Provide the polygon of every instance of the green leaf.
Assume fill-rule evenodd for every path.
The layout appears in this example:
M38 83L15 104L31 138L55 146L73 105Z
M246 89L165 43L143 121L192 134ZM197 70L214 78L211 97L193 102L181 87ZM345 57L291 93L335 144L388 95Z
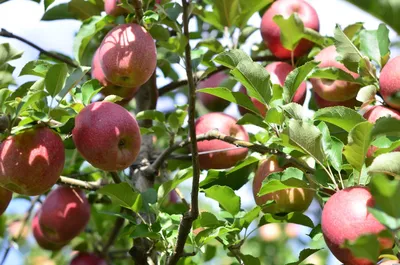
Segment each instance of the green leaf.
M359 237L355 240L353 241L345 240L343 247L345 247L349 249L355 257L368 259L374 263L376 263L377 262L380 250L380 244L376 235L374 234L367 234Z
M297 13L293 13L290 17L286 19L281 15L275 15L273 18L274 22L279 26L281 34L280 37L283 46L288 50L293 51L296 47L299 42L303 37L304 33L304 25L302 21L299 17Z
M378 90L378 88L374 85L368 85L363 87L358 91L357 96L357 98L356 96L357 101L364 102L362 103L375 100L375 96Z
M249 124L257 126L262 128L267 129L269 128L268 124L265 123L261 117L250 113L247 113L241 117L237 122L237 124L242 125ZM271 116L272 116L272 112L270 115L270 119L272 120L273 119ZM267 112L267 116L271 111L271 109ZM273 122L268 120L267 120L267 122Z
M173 129L176 131L180 128L181 128L187 116L188 112L184 110L178 108L168 116L168 123L171 127Z
M244 216L238 217L239 222L238 225L239 227L237 228L248 228L253 221L258 218L258 217L261 212L261 207L257 206L256 207L246 213ZM235 223L235 228L236 226L236 221Z
M400 176L400 163L398 162L400 158L400 152L390 152L392 153L388 153L382 154L376 157L371 164L368 169L368 172L371 174L381 173L384 174L397 177L399 178Z
M240 28L244 28L247 24L248 20L257 12L272 2L274 1L272 0L239 0L239 11L237 16L236 17L235 21L235 25L239 27Z
M336 50L342 58L342 61L347 68L351 71L356 72L358 72L359 64L362 59L362 55L360 52L347 36L343 32L337 24L334 35Z
M87 67L78 67L70 74L66 81L64 86L60 92L59 92L58 96L62 99L67 95L70 90L79 84L79 83L88 71L90 69Z
M281 107L287 115L289 117L298 120L304 120L305 118L304 114L305 110L303 106L297 103L295 103L291 102ZM267 120L270 109L267 114L266 120Z
M20 76L27 75L32 75L41 77L45 77L47 72L53 65L47 61L41 60L36 60L34 61L28 62L22 69L20 75Z
M360 172L363 166L367 152L371 142L371 133L373 126L370 122L366 121L356 125L350 132L348 138L348 144L344 148L343 153L349 163L356 169Z
M360 49L362 53L366 55L372 60L376 62L379 66L383 67L389 59L390 55L390 46L389 31L385 24L380 24L377 30L365 30L361 31L360 38Z
M206 228L213 228L221 226L221 222L222 223L224 222L219 221L217 217L213 214L209 212L201 212L199 215L198 220L197 218L192 227L196 228L201 227Z
M45 84L46 91L48 91L51 96L54 97L60 92L64 85L65 84L68 72L68 68L66 64L64 63L60 63L62 64L56 64L50 67L46 73Z
M204 190L206 197L213 199L219 203L221 207L227 211L234 216L239 212L240 208L240 197L235 194L235 192L229 187L216 185Z
M103 187L96 192L106 195L111 197L112 201L117 204L125 208L130 209L135 212L139 212L142 207L142 197L140 193L135 192L129 184L124 182L117 184L109 184Z
M76 18L74 14L69 10L68 3L64 3L52 7L52 8L46 10L46 11L42 17L41 20L47 21L63 19L74 19Z
M298 261L286 264L287 265L299 265L310 256L322 249L314 249L306 248L301 251L299 255Z
M100 15L100 14L102 10L99 6L94 3L90 1L80 0L71 0L68 4L68 8L69 12L73 13L75 16L81 20L84 20L89 18L93 16Z
M91 99L97 94L101 91L102 87L98 80L94 79L93 79L84 83L81 88L82 96L82 103L85 105L87 105L91 103Z
M371 135L373 139L377 138L379 136L391 136L400 137L400 120L398 120L392 117L381 117L376 121L372 131Z
M310 61L303 65L294 69L294 70L290 72L286 78L283 89L283 98L287 103L291 102L296 91L302 82L306 79L309 74L318 64L317 62Z
M359 83L355 78L354 80L353 76L346 72L341 69L334 67L328 67L326 68L318 68L314 69L314 70L309 77L310 78L315 78L333 80L341 80L354 83Z
M45 12L48 8L55 0L44 0L44 4L45 10Z
M221 53L213 59L216 63L220 64L228 68L233 69L241 62L244 61L252 61L251 57L246 53L244 51L237 49L233 49L235 50L232 50Z
M329 129L327 125L323 122L321 122L318 126L318 127L322 133L322 145L329 161L329 164L333 166L334 167L336 171L340 172L341 171L342 161L342 154L344 146L343 142L342 142L338 139L335 137L331 137Z
M334 107L330 107L319 109L314 115L314 120L318 120L330 123L335 125L347 131L348 133L352 129L358 124L366 121L358 112L352 109L346 107L340 106L336 106Z
M165 118L164 113L160 112L161 111L151 110L144 110L146 111L142 111L136 114L136 119L139 120L145 120L147 119L156 120L160 122L165 122Z
M308 216L303 214L299 212L292 212L283 216L279 215L275 215L268 213L263 216L260 220L259 224L257 225L260 227L266 224L273 223L292 223L301 225L312 228L314 227L314 225L312 221Z
M240 258L241 258L244 264L245 265L261 265L260 260L260 259L255 257L251 255L240 254Z
M23 51L19 51L10 46L10 44L8 43L3 43L1 44L0 45L0 66L3 66L6 62L17 59L21 57L23 53Z
M170 192L176 188L179 184L193 176L193 169L191 168L186 168L178 172L173 179L165 182L159 187L157 196L158 200L158 201L162 201L167 197Z

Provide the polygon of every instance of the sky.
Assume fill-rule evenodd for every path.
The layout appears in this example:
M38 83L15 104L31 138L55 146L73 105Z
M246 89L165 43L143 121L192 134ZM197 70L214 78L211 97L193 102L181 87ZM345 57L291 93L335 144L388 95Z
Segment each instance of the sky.
M40 21L44 11L43 4L38 4L32 1L26 0L10 0L10 1L0 5L0 28L4 28L13 33L29 40L38 45L46 50L54 50L72 56L73 52L72 50L74 34L79 30L80 22L73 20L64 20L48 22ZM320 22L320 32L324 35L332 35L337 23L343 27L356 22L364 22L367 29L376 29L381 22L365 12L342 0L306 0L315 8L319 16ZM16 66L15 77L19 74L21 68L26 62L37 59L38 55L37 51L29 46L17 40L0 37L0 43L8 42L17 49L25 51L22 58L12 62L12 65ZM238 195L242 197L242 203L245 208L251 207L254 203L249 185L247 185L238 191ZM13 200L6 213L19 213L26 210L29 206L29 202L18 200ZM23 255L17 250L13 249L7 260L7 265L18 265L23 264ZM170 107L172 102L168 99L160 98L157 108L163 110ZM240 117L236 107L233 104L227 108L225 112L235 117ZM259 27L261 19L257 14L248 23L254 26ZM258 31L251 36L251 42L261 42L261 37ZM176 98L176 104L186 104L186 98L182 95L178 95ZM20 84L32 79L32 77L17 78L17 83ZM395 32L390 29L390 36L393 41L398 37ZM159 86L164 85L167 81L160 78L157 81ZM331 257L330 261L330 265L336 265L340 263ZM398 51L392 51L392 57L398 54ZM182 68L179 72L184 76L184 71ZM66 2L57 0L55 4ZM318 207L316 203L311 207ZM0 249L0 257L2 257L2 252ZM309 98L309 94L306 101L306 103Z

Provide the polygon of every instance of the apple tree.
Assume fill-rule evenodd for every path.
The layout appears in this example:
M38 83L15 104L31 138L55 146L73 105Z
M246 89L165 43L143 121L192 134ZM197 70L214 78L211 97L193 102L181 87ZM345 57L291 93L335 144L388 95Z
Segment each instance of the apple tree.
M320 22L317 11L305 0L129 0L73 0L60 3L50 0L33 0L44 7L43 21L70 19L82 22L74 38L73 57L42 49L40 45L2 28L0 50L0 209L3 246L1 264L15 264L7 258L11 248L23 252L28 264L103 265L107 264L166 265L224 264L267 265L326 264L329 253L346 265L395 264L399 260L400 193L400 57L391 56L393 46L389 38L389 27L400 34L400 3L393 1L347 1L384 21L373 29L366 29L361 21L344 27L337 25L330 36L319 34ZM24 53L4 42L5 38L17 39L40 51L39 59L29 61L17 72L12 63ZM30 207L22 214L4 214L11 201L29 201ZM175 102L174 108L163 112L158 108L166 97ZM249 21L255 17L261 18L260 27L250 26ZM186 96L187 104L178 104L177 94ZM18 83L19 76L30 77L31 81ZM254 41L255 33L262 36L262 42ZM236 116L231 113L232 107L238 111Z

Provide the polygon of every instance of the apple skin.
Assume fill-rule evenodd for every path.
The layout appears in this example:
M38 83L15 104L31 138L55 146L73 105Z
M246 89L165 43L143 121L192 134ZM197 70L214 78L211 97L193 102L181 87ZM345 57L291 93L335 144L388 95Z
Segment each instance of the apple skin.
M130 23L126 24L120 25L112 29L104 38L98 49L99 53L101 67L106 78L115 85L126 87L139 87L149 80L156 68L157 60L157 55L155 43L151 35L144 28L137 24Z
M92 253L81 252L72 259L70 265L107 265L107 264L106 260Z
M287 76L294 68L289 64L285 62L275 62L268 64L265 68L270 75L270 79L272 84L277 84L283 86L285 82ZM298 89L296 91L293 97L292 102L299 103L297 104L303 105L306 97L306 82L302 82ZM256 99L251 97L252 102L259 111L263 117L265 117L267 110L266 106ZM249 112L248 110L240 106L239 107L239 112L243 115ZM239 92L247 94L247 92L244 86L241 86Z
M119 105L111 102L96 102L88 105L78 114L75 120L75 126L72 132L73 139L77 149L84 158L95 167L107 171L117 171L122 170L130 166L136 159L140 151L141 139L140 130L137 122L131 113Z
M383 68L381 71L379 79L380 88L380 92L385 102L390 106L395 109L400 110L400 103L391 101L391 96L393 96L400 91L400 56L397 56L389 61Z
M355 106L359 106L361 102L357 101L357 99L356 98L352 98L348 100L342 101L329 101L324 99L320 97L317 93L313 92L315 102L318 107L318 108L322 108L338 106L342 106L350 108L354 108Z
M303 212L308 209L312 201L315 194L315 191L309 189L297 188L293 188L272 192L268 194L261 196L257 196L262 186L263 180L268 177L269 174L282 171L285 169L280 167L277 160L275 156L272 156L260 162L253 181L253 194L255 201L257 205L262 206L269 200L274 200L275 204L263 207L263 211L268 213L279 214L285 214L291 212Z
M196 124L195 122L196 135L204 134L214 129L218 129L220 133L243 140L248 141L249 137L243 126L236 124L237 120L229 115L223 113L213 112L204 115L197 119ZM248 152L247 148L239 148L232 150L198 155L199 156L200 169L224 169L232 167L238 162L246 157ZM197 142L198 152L206 152L215 150L226 149L235 147L234 145L218 140L205 141Z
M33 235L36 241L40 247L46 250L49 250L54 251L59 250L65 246L66 245L62 243L58 243L50 241L43 233L39 224L39 216L41 212L41 210L39 210L35 215L31 223Z
M90 205L86 198L85 193L78 188L72 188L65 186L59 186L48 194L42 205L41 212L39 216L39 221L40 227L45 237L52 242L67 243L82 232L88 223L90 218Z
M369 122L374 124L379 118L383 117L387 117L389 116L394 118L400 120L400 111L395 110L388 107L378 105L370 107L364 114L363 117L369 121ZM374 146L370 146L367 152L367 157L372 157L374 153L378 148L379 147ZM395 151L400 151L400 147L399 147L394 150Z
M342 189L329 198L324 207L322 213L321 226L323 235L326 243L332 253L337 259L345 264L352 265L372 265L373 263L365 259L355 258L349 249L339 247L347 240L354 240L364 234L378 234L386 228L372 215L368 211L367 207L373 207L375 202L368 188L359 186ZM393 239L380 237L379 239L381 250L391 248L393 244Z
M213 95L205 93L197 93L197 96L204 107L205 106L209 111L216 112L221 112L231 103L228 101ZM228 76L223 72L219 72L202 81L198 84L198 89L219 87L222 82L228 78Z
M116 95L121 97L125 99L132 99L135 95L139 88L140 87L124 87L115 85L108 81L105 76L102 69L100 63L99 52L97 49L93 57L92 64L91 74L93 79L97 79L104 88L101 91L102 94L106 96L111 95Z
M120 0L104 0L104 9L107 15L117 16L127 14L128 12L127 10L117 5L120 4Z
M311 78L310 81L312 85L314 92L318 94L321 98L330 101L344 101L349 100L356 97L358 92L360 88L360 85L356 83L353 83L341 80L332 80L316 78ZM350 71L341 63L336 60L338 54L334 45L332 45L325 48L318 53L314 60L320 62L319 68L323 68L334 67L342 70L348 73L354 77L354 78L358 78L358 74Z
M1 186L15 193L32 196L42 194L51 188L57 181L63 170L65 159L65 154L63 142L60 136L47 127L37 127L25 131L17 135L8 137L0 146L0 186Z
M287 59L291 58L291 51L290 51L283 47L280 37L281 32L279 27L273 20L274 16L281 15L285 18L289 18L293 13L297 12L305 27L319 31L319 20L318 15L312 6L303 0L278 0L280 1L275 1L262 17L261 26L260 28L262 37L266 45L276 58ZM302 39L294 51L294 57L299 57L305 54L313 47L313 43L307 40Z
M12 192L4 188L0 187L0 215L2 215L4 213L8 206L12 198Z

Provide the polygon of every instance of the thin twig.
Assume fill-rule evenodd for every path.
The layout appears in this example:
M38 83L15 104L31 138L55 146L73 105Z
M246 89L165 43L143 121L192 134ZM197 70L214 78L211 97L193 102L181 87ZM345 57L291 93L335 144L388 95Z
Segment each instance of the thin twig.
M199 214L198 200L200 173L200 169L198 157L197 142L192 140L191 145L192 160L193 172L191 198L191 206L190 211L186 212L181 220L178 232L178 236L176 246L174 252L168 261L168 265L176 265L181 257L185 256L184 247L192 226L193 221L196 220ZM188 109L189 118L188 122L190 138L192 139L196 139L195 123L195 111L196 91L196 87L192 70L190 41L188 41L185 48L185 54L186 72L189 88L189 111ZM189 17L188 19L189 4L186 0L182 0L183 14L182 20L184 29L184 34L187 39L190 40L189 31Z
M132 3L135 9L135 13L139 23L140 25L143 17L143 4L142 0L133 0Z
M83 189L93 191L95 191L101 188L105 183L101 179L97 181L93 181L89 182L62 176L61 175L58 181L59 184L65 184L71 186L77 187Z
M117 184L121 183L122 182L117 172L113 171L110 171L110 173L114 182Z
M109 238L103 248L103 253L104 255L108 255L109 250L112 246L117 238L119 233L121 230L125 222L125 219L121 217L117 217L117 218L115 221L114 226ZM121 208L120 211L122 213L124 212L124 208Z
M226 246L220 237L216 237L216 240L220 242L223 246L227 248L239 263L240 265L244 264L243 263L240 257L237 253L236 249L231 246Z
M52 53L47 51L35 44L30 41L29 41L24 38L14 34L10 32L3 28L2 28L0 32L0 36L9 38L13 38L21 41L25 43L39 51L39 52L48 56L55 59L65 63L70 66L76 68L79 66L71 60L68 60L68 59L58 55L59 54Z

